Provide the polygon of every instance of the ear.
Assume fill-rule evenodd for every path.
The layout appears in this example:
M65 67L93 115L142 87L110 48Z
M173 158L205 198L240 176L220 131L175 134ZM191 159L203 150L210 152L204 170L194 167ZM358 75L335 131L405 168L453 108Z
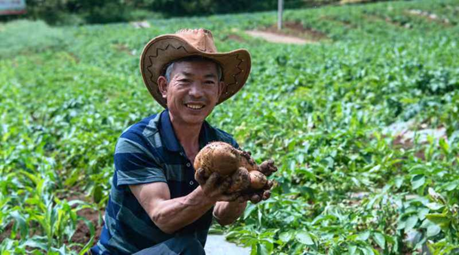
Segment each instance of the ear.
M163 76L159 76L157 81L158 87L159 90L163 98L166 98L167 94L167 87L168 89L167 79Z

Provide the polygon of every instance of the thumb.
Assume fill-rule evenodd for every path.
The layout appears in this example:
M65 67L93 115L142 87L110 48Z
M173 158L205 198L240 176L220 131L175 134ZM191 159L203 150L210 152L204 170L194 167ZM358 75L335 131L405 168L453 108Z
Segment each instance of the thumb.
M196 171L195 176L195 178L197 182L201 185L203 185L206 181L204 174L204 169L200 168Z

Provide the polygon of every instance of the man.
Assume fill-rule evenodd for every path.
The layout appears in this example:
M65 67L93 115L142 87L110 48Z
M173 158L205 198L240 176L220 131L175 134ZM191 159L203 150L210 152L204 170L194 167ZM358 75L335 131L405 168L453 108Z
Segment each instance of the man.
M269 191L272 185L268 185L263 192L256 194L228 194L226 191L231 183L230 177L223 177L215 173L206 179L198 174L198 181L194 177L193 161L201 148L211 141L223 141L238 147L236 141L228 134L209 125L205 120L215 106L232 96L246 83L250 70L250 54L242 49L226 53L217 53L210 31L202 29L190 30L186 29L173 34L156 37L147 44L141 56L141 71L145 84L156 101L167 109L161 113L153 115L130 127L119 138L115 153L115 170L112 187L105 215L105 224L98 244L90 250L95 254L203 254L208 231L213 217L222 225L231 224L241 215L245 208L248 200L255 202L269 198Z

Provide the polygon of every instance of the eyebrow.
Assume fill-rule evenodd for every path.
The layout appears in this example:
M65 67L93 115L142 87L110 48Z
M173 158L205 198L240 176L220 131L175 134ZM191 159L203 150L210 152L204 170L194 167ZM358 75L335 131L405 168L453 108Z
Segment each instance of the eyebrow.
M218 77L214 74L208 74L203 77L207 78L216 78Z
M181 71L180 74L181 74L188 77L193 75L192 74L192 73L187 72L183 71Z

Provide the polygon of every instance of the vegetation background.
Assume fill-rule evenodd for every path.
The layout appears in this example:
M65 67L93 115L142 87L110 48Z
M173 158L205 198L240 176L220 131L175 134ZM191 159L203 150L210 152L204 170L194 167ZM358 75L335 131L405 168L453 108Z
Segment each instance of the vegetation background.
M220 0L196 0L192 1L182 0L121 0L117 1L109 0L101 0L97 1L89 0L27 0L27 13L18 18L38 19L43 20L52 25L70 25L92 23L105 23L129 21L145 19L174 17L185 16L201 16L205 15L262 11L273 10L277 8L278 0L253 0L249 1L239 0L230 1ZM285 0L285 8L296 8L317 6L334 3L339 3L341 0ZM6 20L17 19L18 16L0 17L0 20ZM374 0L370 0L366 2L377 2Z
M285 12L285 28L277 34L299 37L310 43L297 45L272 43L250 36L251 32L275 32L276 11L191 17L151 18L141 24L114 19L94 18L94 22L118 21L114 24L74 25L93 21L90 13L97 13L95 6L79 7L73 24L68 19L50 18L68 25L56 26L34 18L47 18L48 14L37 14L30 20L16 20L0 24L0 254L83 254L98 240L113 171L113 153L117 138L126 127L162 109L151 98L143 83L138 69L139 55L146 42L159 34L172 33L183 27L204 27L212 30L220 52L245 47L252 53L253 67L248 83L237 96L217 108L209 120L212 124L233 134L242 147L251 151L258 161L273 157L281 169L274 177L279 183L269 201L249 206L238 223L228 228L212 227L213 232L225 233L228 239L251 248L253 254L459 254L459 0L419 0L324 6L317 8L291 9ZM62 8L60 15L73 15L68 9L77 1L55 2L51 7ZM132 2L133 10L144 4L163 4L167 2ZM100 1L100 8L109 10L109 2Z

